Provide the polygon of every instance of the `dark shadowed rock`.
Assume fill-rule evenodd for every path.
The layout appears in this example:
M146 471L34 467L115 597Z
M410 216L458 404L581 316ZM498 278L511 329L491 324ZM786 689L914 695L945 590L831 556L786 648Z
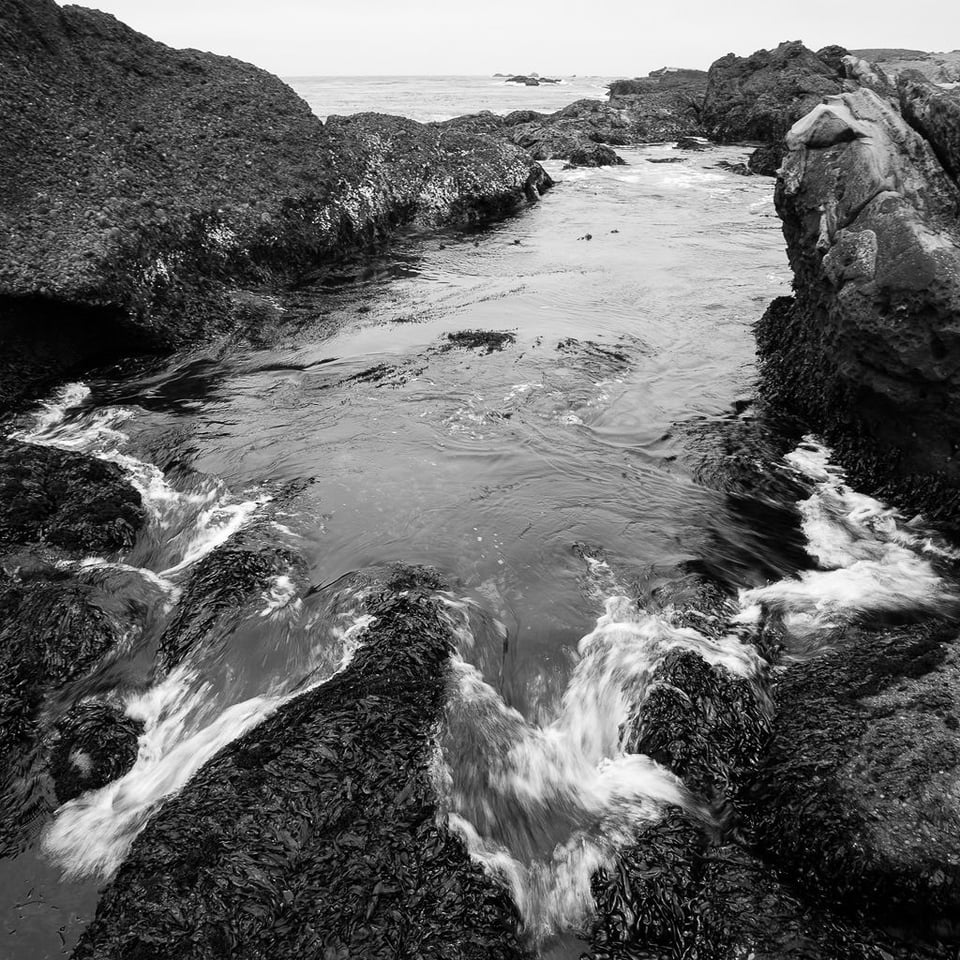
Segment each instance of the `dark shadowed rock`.
M799 414L824 433L858 481L894 496L900 503L949 520L960 508L960 468L956 457L960 423L960 344L956 321L960 308L960 191L944 170L929 144L906 124L897 110L872 90L862 89L828 99L792 129L776 195L795 279L796 300L775 300L757 328L763 389L775 404Z
M502 139L438 129L398 118L369 115L324 125L288 87L270 74L231 58L171 49L137 33L107 14L45 0L7 0L0 37L0 316L40 314L47 326L36 351L69 367L71 357L49 345L80 341L73 328L91 313L125 332L120 350L139 342L150 350L232 328L231 285L283 282L351 252L377 244L400 224L468 223L500 215L536 197L550 182L538 165Z
M775 177L782 161L786 148L781 139L773 143L766 144L756 148L750 155L747 162L748 168L755 174L766 176Z
M38 544L95 554L107 553L130 547L144 517L140 495L129 483L118 466L71 451L0 439L0 549L9 549L14 545Z
M797 41L781 43L775 50L759 50L747 58L729 54L713 63L710 68L701 114L702 123L708 136L722 142L747 140L776 141L783 137L792 124L816 105L824 96L837 93L841 89L843 76L837 69L836 48L828 48L828 63Z
M118 705L99 700L84 700L56 722L53 728L54 745L50 757L50 771L58 804L63 804L89 790L100 788L123 774L133 765L138 753L138 739L143 729L143 723L125 715Z

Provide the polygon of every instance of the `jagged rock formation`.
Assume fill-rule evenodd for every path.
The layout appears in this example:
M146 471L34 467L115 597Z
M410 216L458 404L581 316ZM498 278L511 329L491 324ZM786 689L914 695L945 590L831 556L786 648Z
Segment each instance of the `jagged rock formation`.
M776 141L782 138L793 123L816 105L823 97L841 91L842 80L836 48L825 48L823 59L798 41L782 42L774 51L761 50L745 58L729 54L711 64L700 118L709 137L722 142L749 140Z
M278 283L384 238L398 224L473 221L504 213L550 186L538 165L504 141L445 131L397 118L369 115L322 124L289 88L270 74L234 59L168 48L126 27L108 14L45 0L7 0L0 35L0 324L5 342L3 402L74 362L95 359L104 352L165 347L230 327L250 309L250 298L237 305L235 284Z
M777 404L801 414L828 438L856 479L893 494L898 501L942 518L956 517L960 504L960 471L956 457L960 423L960 222L960 191L937 158L929 142L909 126L893 105L868 88L829 98L793 127L776 195L795 278L796 299L775 301L757 328L765 393Z

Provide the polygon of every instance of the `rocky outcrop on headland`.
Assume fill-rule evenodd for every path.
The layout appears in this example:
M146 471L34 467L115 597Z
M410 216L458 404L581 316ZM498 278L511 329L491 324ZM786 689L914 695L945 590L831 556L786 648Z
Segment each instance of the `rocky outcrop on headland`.
M87 343L106 334L124 351L134 347L158 349L231 327L239 313L232 296L237 285L277 284L381 240L399 225L471 222L505 213L550 186L548 177L525 154L501 140L451 132L397 118L369 115L324 125L286 85L266 72L231 58L169 48L133 31L109 15L78 7L59 8L52 0L8 0L0 36L0 325L7 346L4 372L25 371L15 383L6 377L0 403L30 389L31 376L106 352Z
M941 53L899 48L871 48L852 50L851 53L870 62L878 64L888 75L898 78L909 71L919 72L927 79L937 84L943 84L960 82L960 49Z
M887 491L897 502L941 518L956 518L960 509L960 470L956 444L960 433L960 219L960 189L941 164L931 144L907 123L896 107L868 88L829 98L794 126L787 138L788 150L775 193L794 274L795 299L774 301L757 329L765 392L775 402L802 415L830 440L857 481ZM949 137L943 137L940 146L950 152Z
M815 106L823 97L838 93L842 88L843 75L834 48L826 48L825 60L798 41L788 41L771 50L759 50L747 58L729 54L715 61L710 68L700 117L708 136L717 141L726 142L757 140L769 142L780 140L793 123Z

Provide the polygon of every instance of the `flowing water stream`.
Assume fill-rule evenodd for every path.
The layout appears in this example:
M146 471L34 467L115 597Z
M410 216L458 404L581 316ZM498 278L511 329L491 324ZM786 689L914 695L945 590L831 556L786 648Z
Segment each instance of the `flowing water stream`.
M101 669L99 689L114 683L128 713L144 722L137 763L124 777L62 806L35 849L0 867L5 892L1 954L15 959L65 955L94 908L98 886L114 871L157 803L178 790L219 748L346 663L366 627L350 577L393 561L433 564L455 584L444 599L458 642L454 689L434 771L450 822L476 856L511 889L530 930L541 937L573 929L591 910L589 878L637 823L656 818L669 802L711 816L677 778L646 757L622 752L622 721L638 709L654 665L673 647L688 648L739 677L755 678L763 665L742 638L763 606L780 612L800 651L812 635L858 610L939 605L949 592L929 562L940 546L884 506L849 489L822 446L810 437L783 461L757 466L788 475L806 492L799 506L734 495L699 483L693 464L712 455L689 426L729 421L748 405L755 377L752 325L771 298L788 291L789 275L770 180L718 170L716 161L743 159L736 147L689 155L661 146L622 151L629 167L553 172L560 184L535 207L484 232L400 240L382 258L325 278L317 312L261 347L182 354L142 375L72 384L11 426L23 440L85 451L118 463L144 496L150 524L126 556L84 559L84 573L152 611L130 650ZM276 575L257 603L153 681L148 670L160 635L197 560L241 536L249 544L288 548L301 562ZM687 560L703 564L742 593L730 630L709 637L635 604Z

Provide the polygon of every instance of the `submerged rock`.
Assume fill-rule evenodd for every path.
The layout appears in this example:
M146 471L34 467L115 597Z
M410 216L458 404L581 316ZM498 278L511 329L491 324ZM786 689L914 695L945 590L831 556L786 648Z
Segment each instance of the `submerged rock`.
M107 14L45 0L11 0L6 4L0 51L0 331L14 327L20 344L18 365L31 368L4 389L3 402L34 388L34 377L48 377L99 354L162 348L231 328L236 321L229 292L235 284L281 283L381 240L402 223L466 223L498 216L537 197L551 182L539 166L502 139L450 132L394 117L370 115L323 124L281 80L241 61L190 50L176 51L135 32ZM108 327L123 334L92 349L87 342Z
M136 841L76 949L74 958L257 956L313 958L344 957L525 957L517 937L517 915L504 889L470 860L462 843L438 823L430 772L435 748L434 731L444 706L452 636L439 601L431 596L436 581L411 570L393 578L367 603L371 621L349 666L322 685L294 699L207 764L176 799L166 802Z
M869 487L895 493L898 502L948 520L960 511L960 470L956 456L956 439L960 434L960 344L956 321L960 306L960 192L927 142L907 124L894 106L869 89L831 97L793 127L775 196L795 277L796 298L775 300L756 329L764 393L775 403L802 416L825 435L855 479Z

